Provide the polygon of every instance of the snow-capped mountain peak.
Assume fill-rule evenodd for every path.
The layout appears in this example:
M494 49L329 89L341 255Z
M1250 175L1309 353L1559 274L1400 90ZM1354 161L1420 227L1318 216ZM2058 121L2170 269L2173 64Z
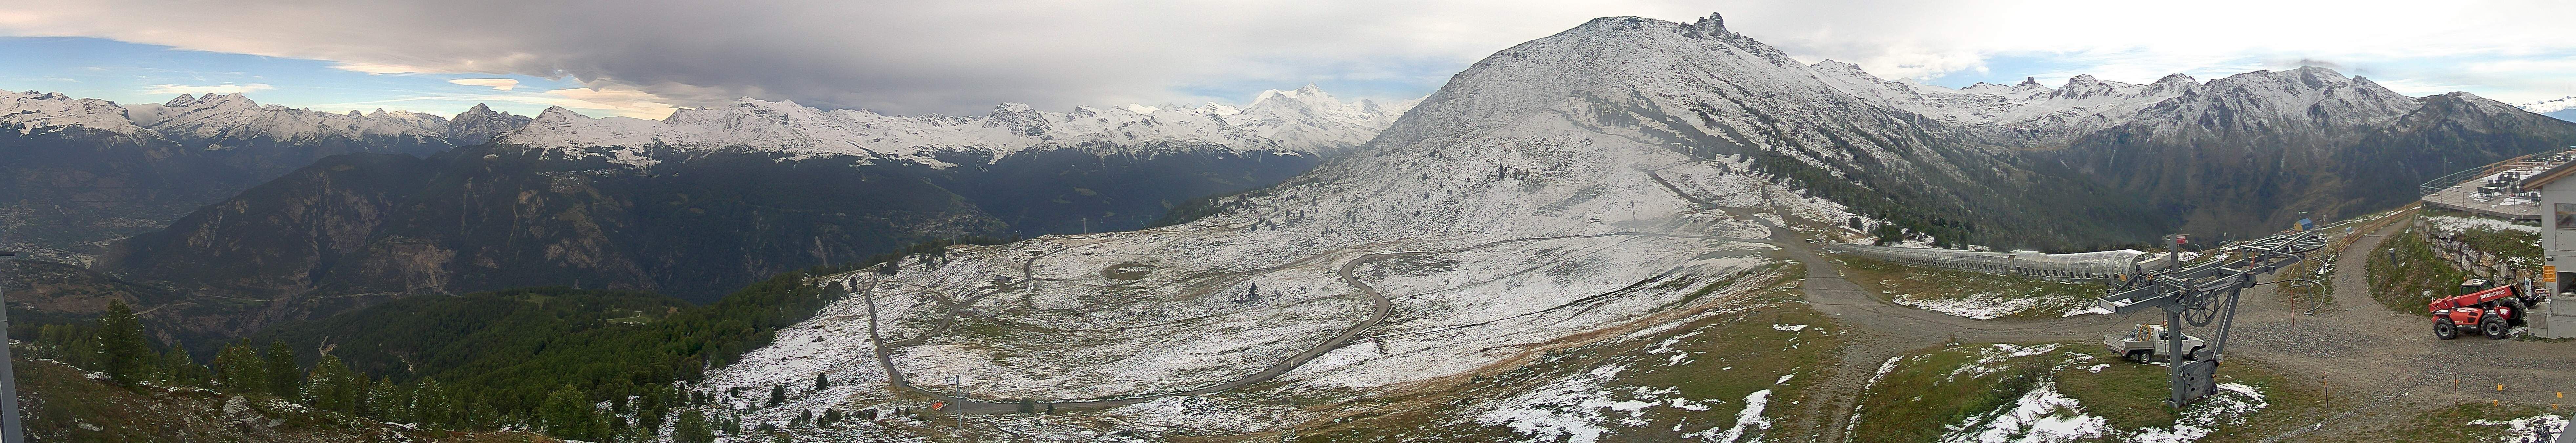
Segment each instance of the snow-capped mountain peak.
M119 134L135 134L145 131L124 117L124 109L112 102L98 99L75 98L59 93L32 91L18 92L0 91L0 128L11 129L21 134L69 130L77 128L88 128Z
M1078 107L1066 112L1043 111L1022 103L1001 103L983 116L889 116L861 110L825 110L801 106L792 102L743 99L724 107L680 110L664 120L594 119L560 108L548 109L523 129L501 136L504 142L538 148L609 147L641 156L639 148L655 145L686 149L763 149L798 155L850 155L891 158L936 165L945 163L931 158L933 152L957 151L982 152L996 159L1022 150L1059 148L1112 149L1169 144L1213 146L1236 150L1269 150L1320 153L1342 150L1364 143L1409 106L1387 106L1368 101L1342 102L1312 85L1292 91L1266 91L1244 108L1214 103L1186 110L1176 106L1127 105L1124 112L1102 112L1099 108Z
M367 114L352 110L343 114L260 104L239 93L220 95L208 93L190 100L183 96L161 104L139 104L126 107L126 115L137 124L168 136L242 141L259 140L294 143L337 137L359 140L377 140L392 139L411 144L445 136L447 119L431 115L406 112L382 112Z
M20 122L28 133L44 127L85 127L123 134L152 133L183 144L204 144L207 149L223 149L249 143L300 144L335 138L363 142L378 148L426 153L410 147L425 149L478 144L496 134L516 129L529 118L496 112L479 104L453 119L406 110L386 110L330 112L261 104L242 94L181 94L159 104L121 105L105 100L70 97L64 94L29 91L0 95L0 112L10 113L1 121Z

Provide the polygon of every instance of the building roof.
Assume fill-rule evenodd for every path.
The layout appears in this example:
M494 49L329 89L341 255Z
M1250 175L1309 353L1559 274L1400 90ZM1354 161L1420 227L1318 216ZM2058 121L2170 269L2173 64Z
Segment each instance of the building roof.
M2558 165L2522 180L2520 186L2526 190L2539 188L2547 183L2576 173L2576 162L2566 162Z

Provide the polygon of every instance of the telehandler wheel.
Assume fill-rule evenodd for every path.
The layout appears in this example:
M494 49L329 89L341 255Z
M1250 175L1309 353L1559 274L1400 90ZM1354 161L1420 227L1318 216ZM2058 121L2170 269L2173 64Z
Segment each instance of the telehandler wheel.
M2441 318L2436 321L2434 332L2439 339L2444 340L2449 340L2457 338L2459 334L2458 328L2453 321L2448 318Z
M2500 316L2490 314L2482 318L2480 324L2480 330L2486 338L2493 339L2503 339L2508 338L2509 328L2505 319Z

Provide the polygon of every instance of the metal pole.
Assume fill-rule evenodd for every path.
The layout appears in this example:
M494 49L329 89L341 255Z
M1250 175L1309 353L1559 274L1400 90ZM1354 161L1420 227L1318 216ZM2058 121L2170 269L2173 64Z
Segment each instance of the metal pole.
M2242 289L2255 278L2251 275L2244 275L2237 285L2230 288L2219 318L2215 336L2216 340L2210 343L2211 351L2210 358L2219 360L2223 362L2224 348L2232 328L2232 321Z
M20 418L20 412L14 374L13 359L7 341L6 333L9 325L5 309L5 296L0 294L0 443L23 443L24 430ZM0 251L0 257L16 257L15 251ZM0 277L0 287L5 287L5 279ZM15 260L11 258L1 260Z
M2168 377L2169 384L2177 383L2182 379L2185 366L2184 356L2190 352L2184 347L2183 336L2180 328L2184 323L2182 317L2182 304L2169 304L2166 309L2167 323L2164 331L2168 345ZM2186 404L2183 391L2175 388L2169 393L2168 406L2177 409Z

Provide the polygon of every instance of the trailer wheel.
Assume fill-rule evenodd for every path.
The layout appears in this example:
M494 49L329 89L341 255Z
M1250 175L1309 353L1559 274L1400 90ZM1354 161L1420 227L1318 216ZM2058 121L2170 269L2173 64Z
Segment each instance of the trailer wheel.
M2509 328L2506 321L2500 316L2490 314L2481 319L2480 326L2481 331L2488 339L2503 339L2508 338Z
M2140 363L2148 363L2152 359L2150 351L2141 349L2142 350L2131 350L2126 353L2125 357L2132 361Z
M2434 332L2439 339L2444 340L2450 340L2458 337L2458 329L2454 322L2448 318L2439 318L2436 322Z

